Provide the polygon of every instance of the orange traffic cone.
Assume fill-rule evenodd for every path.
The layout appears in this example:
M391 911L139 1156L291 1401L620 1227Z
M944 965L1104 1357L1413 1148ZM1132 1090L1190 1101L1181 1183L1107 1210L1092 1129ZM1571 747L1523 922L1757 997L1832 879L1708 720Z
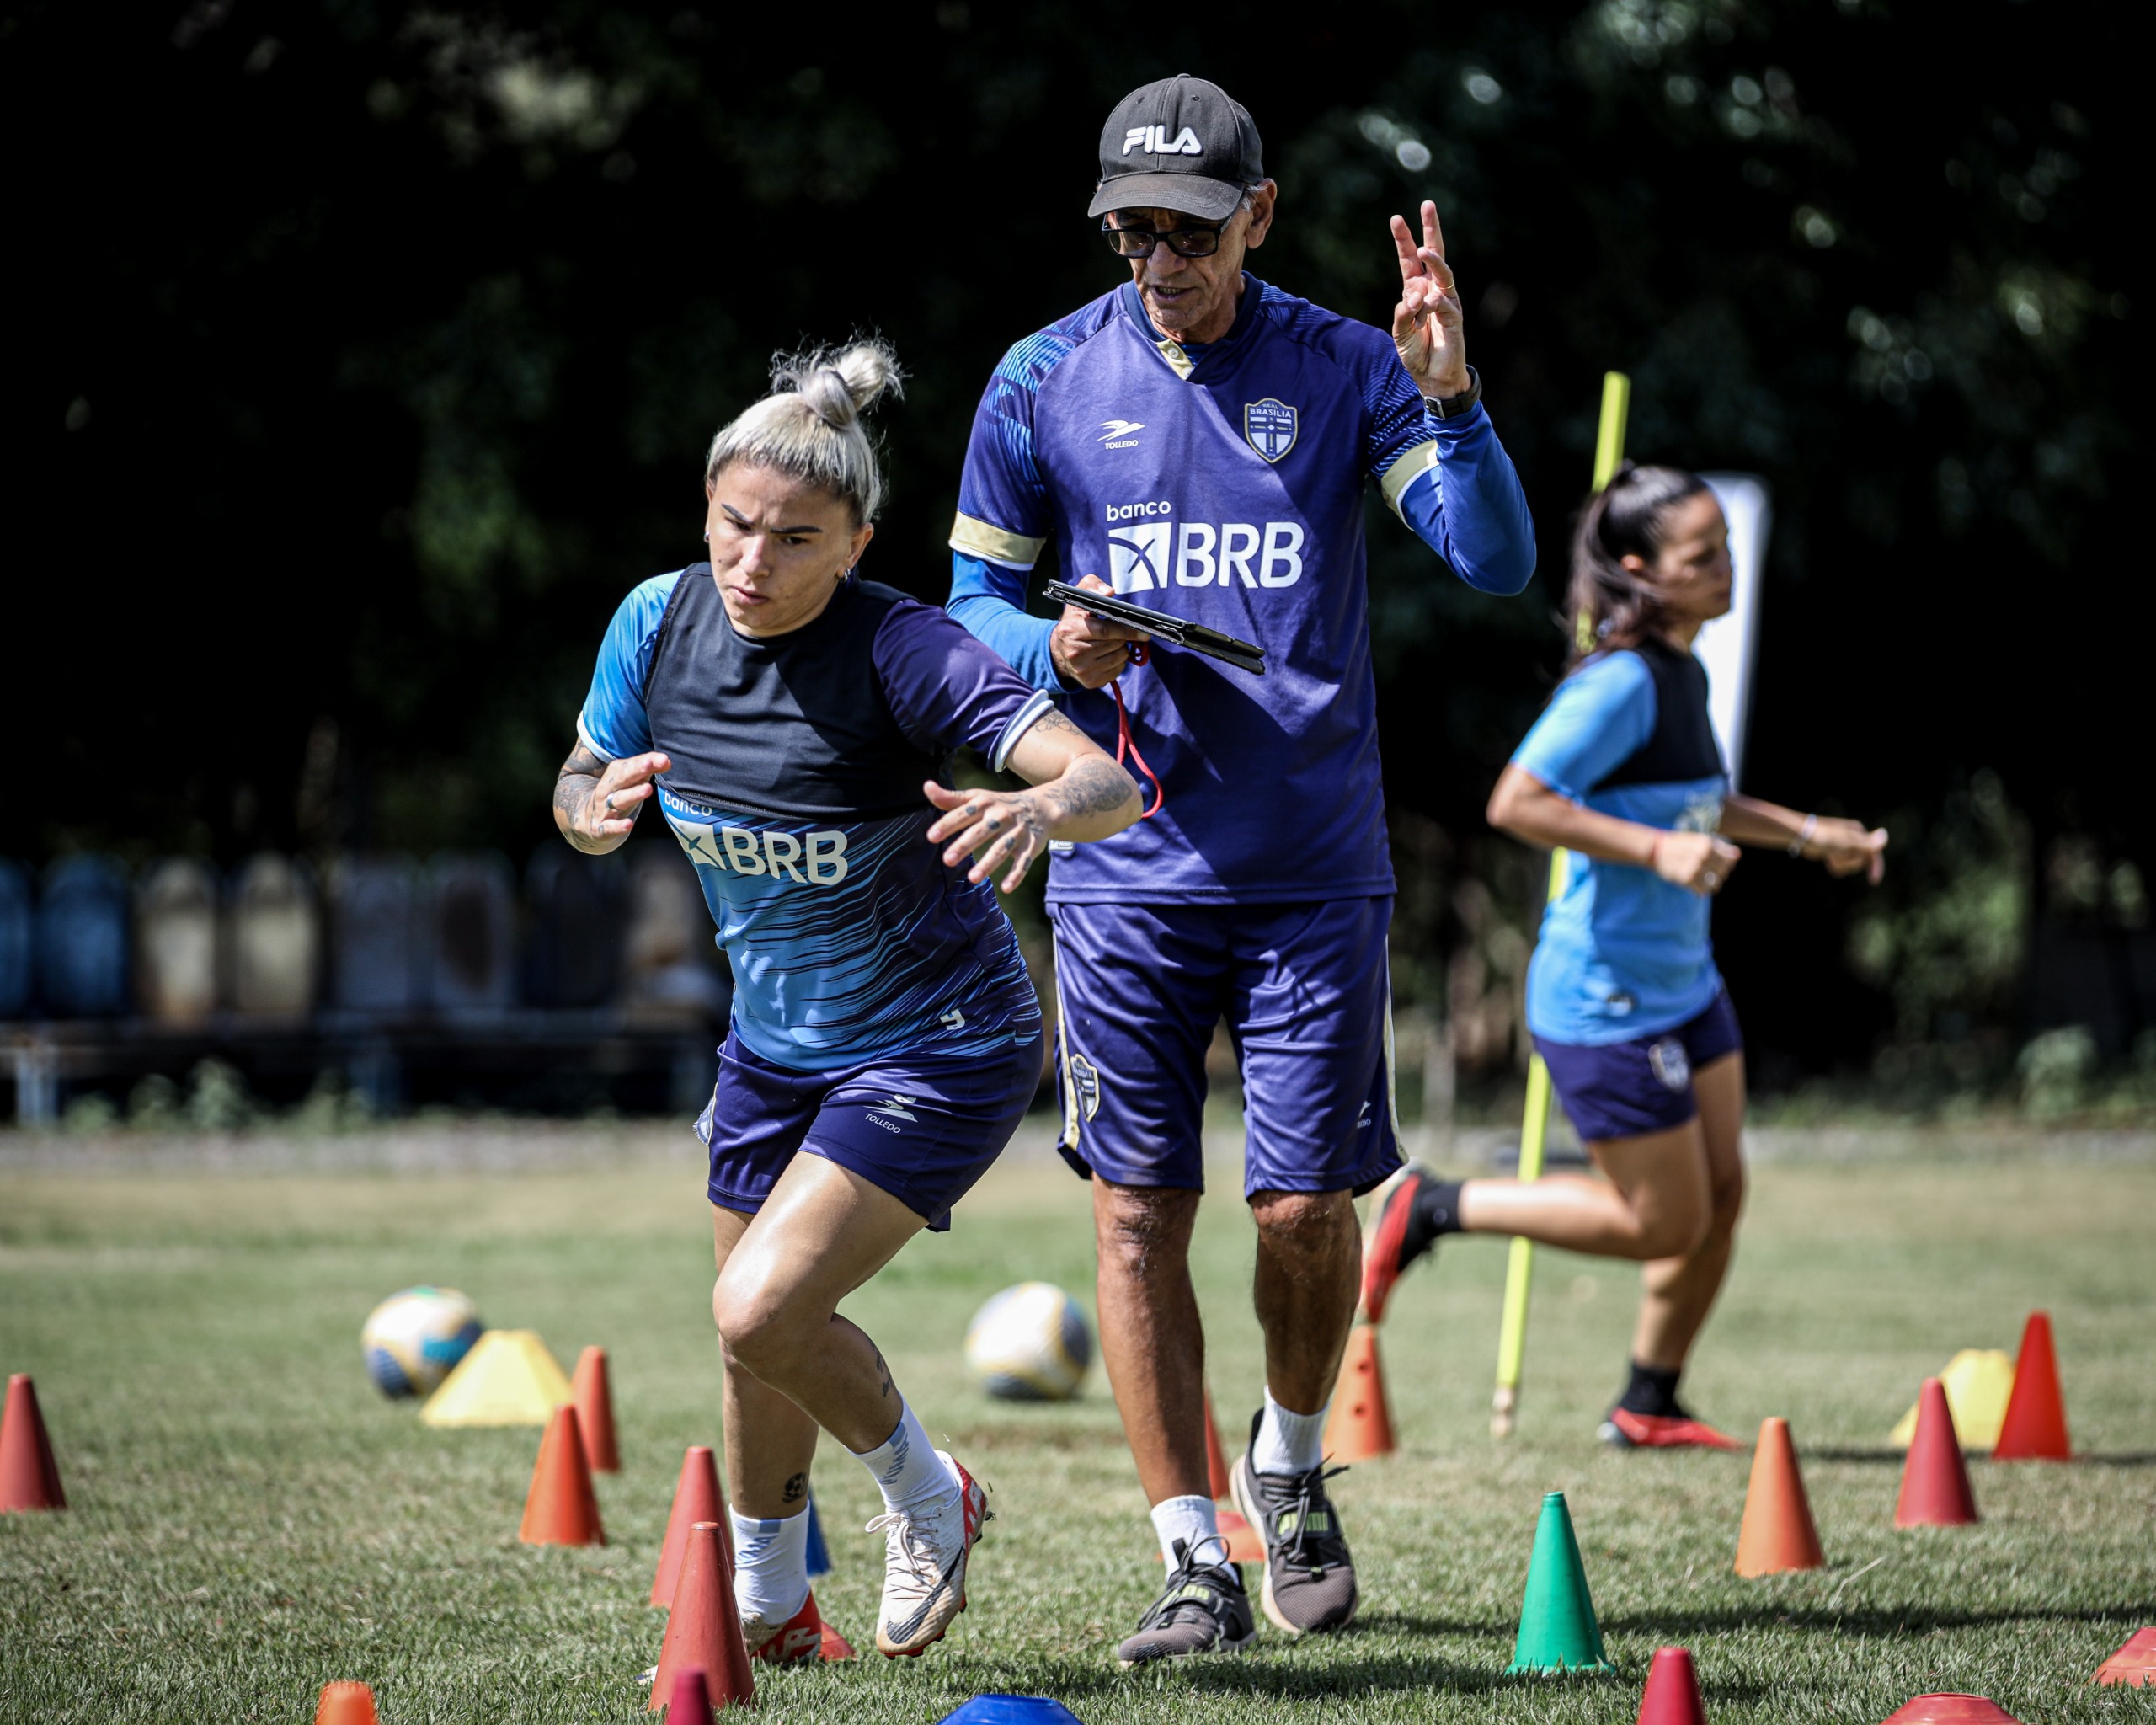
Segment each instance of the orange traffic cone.
M1690 1653L1682 1647L1661 1647L1654 1652L1636 1725L1705 1725L1704 1705Z
M2027 1318L2017 1358L2014 1383L1993 1455L1993 1460L2070 1460L2072 1455L2048 1314L2039 1310Z
M1770 1417L1763 1421L1754 1454L1735 1563L1736 1573L1745 1578L1824 1567L1824 1559L1785 1418Z
M856 1651L838 1630L825 1620L820 1628L820 1658L825 1661L844 1661L857 1658Z
M686 1451L649 1599L650 1605L663 1609L670 1607L691 1528L698 1522L710 1522L718 1526L729 1575L734 1565L727 1509L716 1472L713 1450L708 1446L691 1445Z
M1392 1454L1396 1446L1385 1398L1374 1326L1358 1322L1351 1332L1325 1434L1325 1450L1329 1459L1348 1464Z
M1261 1562L1267 1557L1262 1537L1237 1510L1227 1506L1232 1496L1230 1477L1209 1391L1204 1398L1209 1473L1209 1494L1217 1502L1217 1526L1231 1563Z
M573 1381L572 1399L577 1412L586 1461L591 1471L619 1472L620 1464L611 1401L607 1357L604 1348L588 1345L581 1352Z
M1936 1377L1924 1380L1919 1396L1918 1423L1907 1457L1895 1519L1897 1527L1967 1525L1979 1519L1944 1386Z
M556 1409L542 1439L520 1525L520 1539L523 1543L583 1546L606 1542L574 1407L564 1404Z
M702 1669L713 1707L749 1704L754 1698L754 1680L739 1622L731 1567L719 1542L717 1525L701 1521L690 1529L648 1710L658 1712L672 1700L676 1674L691 1668Z
M2100 1685L2156 1686L2156 1627L2145 1627L2137 1632L2100 1667L2090 1680Z
M323 1685L318 1701L314 1725L377 1725L376 1710L369 1685L356 1681L331 1681Z
M18 1373L8 1379L3 1413L0 1413L0 1513L66 1509L65 1496L31 1377Z

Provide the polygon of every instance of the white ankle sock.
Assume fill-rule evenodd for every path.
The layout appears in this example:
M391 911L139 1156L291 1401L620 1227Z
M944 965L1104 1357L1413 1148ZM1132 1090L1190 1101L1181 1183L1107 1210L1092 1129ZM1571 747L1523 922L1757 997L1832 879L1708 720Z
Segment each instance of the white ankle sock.
M938 1457L912 1408L902 1399L902 1411L898 1425L883 1444L867 1452L852 1452L875 1477L889 1511L918 1513L941 1507L958 1494L957 1482Z
M1267 1389L1263 1416L1251 1451L1251 1466L1257 1472L1273 1474L1300 1474L1317 1466L1322 1458L1323 1432L1330 1402L1313 1413L1299 1413L1283 1407Z
M785 1519L758 1519L728 1511L735 1557L735 1590L739 1614L772 1624L783 1624L799 1610L811 1587L807 1570L808 1511L804 1509Z
M1150 1512L1165 1565L1171 1574L1178 1565L1173 1545L1181 1539L1199 1563L1226 1562L1226 1549L1218 1533L1218 1509L1213 1499L1198 1494L1171 1498L1155 1505Z

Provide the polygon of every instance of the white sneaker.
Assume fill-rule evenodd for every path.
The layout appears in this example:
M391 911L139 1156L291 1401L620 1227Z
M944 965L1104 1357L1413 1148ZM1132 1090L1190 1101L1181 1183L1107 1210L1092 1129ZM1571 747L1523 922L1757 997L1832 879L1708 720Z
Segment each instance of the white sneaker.
M958 1490L953 1500L924 1513L887 1512L867 1523L867 1531L885 1533L887 1543L885 1575L877 1637L878 1649L890 1658L916 1656L944 1637L955 1616L966 1608L966 1570L969 1550L980 1539L983 1523L990 1517L983 1490L948 1453L936 1453L952 1476Z

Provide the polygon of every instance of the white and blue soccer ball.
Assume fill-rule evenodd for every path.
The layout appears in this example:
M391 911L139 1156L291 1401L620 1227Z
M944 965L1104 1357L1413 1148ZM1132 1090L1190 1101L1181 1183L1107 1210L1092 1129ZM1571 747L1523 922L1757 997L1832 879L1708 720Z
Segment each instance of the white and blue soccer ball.
M455 1289L421 1285L402 1290L380 1303L366 1318L360 1339L369 1375L384 1394L393 1398L430 1394L466 1355L484 1329L474 1302Z
M1092 1338L1083 1311L1066 1292L1053 1284L1037 1281L1019 1284L997 1293L981 1306L969 1325L965 1344L967 1364L974 1381L993 1397L1017 1401L1062 1401L1078 1395L1092 1357Z

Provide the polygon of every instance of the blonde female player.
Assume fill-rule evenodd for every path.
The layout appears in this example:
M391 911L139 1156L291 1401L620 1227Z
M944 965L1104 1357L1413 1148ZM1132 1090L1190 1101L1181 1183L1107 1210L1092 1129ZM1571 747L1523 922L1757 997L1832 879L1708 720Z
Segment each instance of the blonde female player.
M935 1450L872 1339L835 1309L923 1228L946 1229L951 1209L1000 1153L1036 1089L1042 1066L1038 1007L995 884L1012 889L1050 841L1100 840L1129 825L1139 803L1125 772L947 614L857 575L883 486L860 412L898 379L889 350L868 342L778 363L774 391L718 433L704 473L710 560L637 586L614 616L554 798L558 825L579 850L611 851L654 799L695 867L736 983L713 1097L701 1119L718 1267L712 1306L726 1359L723 1413L740 1617L750 1650L766 1658L815 1658L820 1636L806 1567L808 1472L820 1425L870 1469L885 1500L886 1567L877 1643L888 1656L915 1655L942 1637L966 1599L967 1559L985 1514L982 1492L957 1461ZM953 790L947 760L963 743L1033 785L1016 793Z
M1745 844L1820 861L1833 874L1881 878L1886 832L1733 794L1708 718L1706 671L1689 649L1701 626L1729 610L1732 580L1726 525L1715 494L1696 475L1665 467L1627 467L1588 504L1575 542L1569 608L1592 638L1499 780L1487 809L1492 824L1531 845L1571 853L1565 888L1547 909L1528 976L1527 1021L1559 1098L1602 1175L1447 1181L1412 1164L1381 1197L1364 1257L1364 1304L1376 1319L1401 1270L1448 1232L1512 1234L1586 1253L1645 1261L1628 1384L1599 1429L1604 1441L1620 1447L1734 1446L1729 1438L1689 1415L1677 1397L1678 1378L1727 1272L1745 1187L1738 1142L1746 1095L1740 1032L1709 942L1709 901L1727 882Z

